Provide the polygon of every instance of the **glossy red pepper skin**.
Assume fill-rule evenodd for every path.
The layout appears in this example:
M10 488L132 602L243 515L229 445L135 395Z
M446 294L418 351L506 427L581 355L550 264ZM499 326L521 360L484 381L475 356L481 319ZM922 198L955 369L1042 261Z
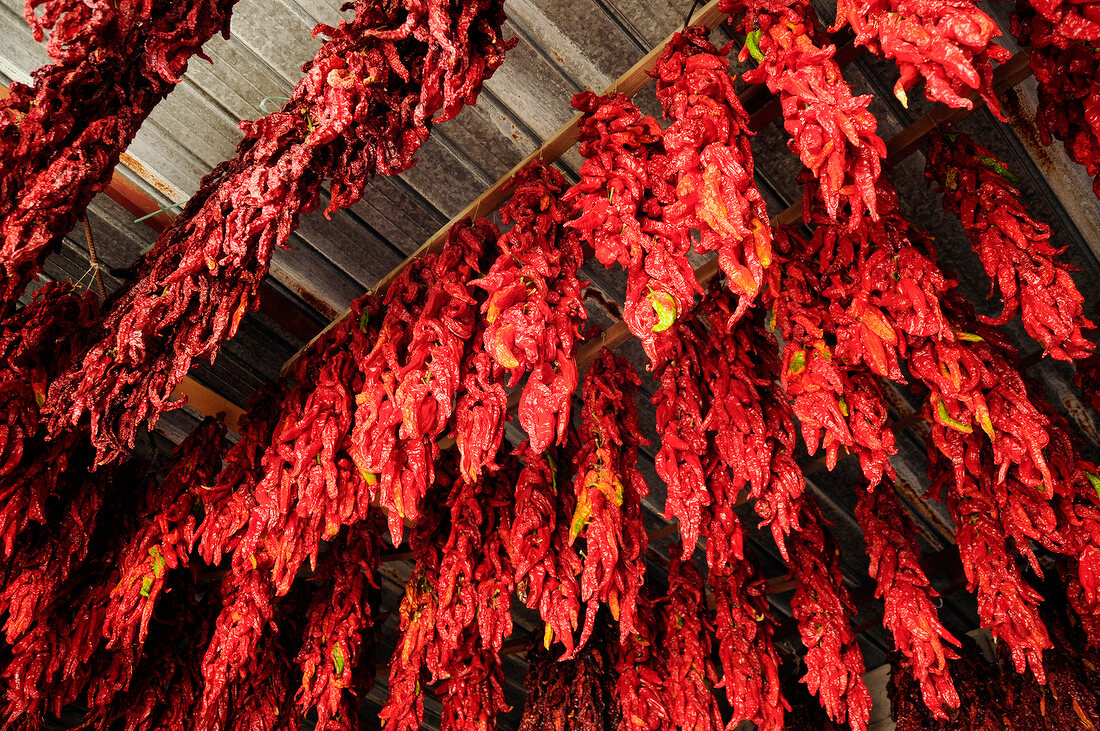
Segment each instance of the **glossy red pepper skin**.
M1087 357L1095 347L1081 332L1094 326L1083 314L1084 298L1070 276L1071 268L1059 261L1058 256L1063 251L1052 246L1050 227L1031 218L1019 190L1012 185L1012 173L989 150L962 134L933 139L927 157L926 177L936 182L943 193L943 207L959 216L990 280L990 297L999 288L1004 307L999 317L978 319L990 325L1004 325L1019 312L1026 331L1043 346L1046 354L1058 359L1070 361Z
M1020 1L1012 18L1012 32L1022 45L1031 45L1030 64L1037 81L1038 106L1036 112L1036 122L1044 145L1050 145L1053 139L1062 141L1066 155L1084 167L1088 175L1093 177L1093 190L1100 198L1100 51L1095 46L1100 37L1100 19L1094 15L1089 21L1081 15L1082 5L1074 2L1037 1L1028 5Z
M330 552L323 557L314 578L317 588L307 612L301 646L293 660L303 680L294 695L294 709L302 718L315 707L317 716L317 728L323 731L352 731L359 727L356 696L361 697L370 691L373 681L374 667L369 654L373 644L369 635L374 631L376 620L370 604L370 587L377 587L376 573L381 561L381 542L383 523L379 514L373 513L368 519L348 527Z
M953 107L971 109L974 104L965 96L976 91L994 115L1006 122L993 90L993 61L1003 63L1011 57L1010 51L992 42L1001 33L994 19L967 0L847 0L838 6L837 19L830 31L835 32L846 24L855 32L857 43L866 47L874 53L893 60L901 73L893 91L904 106L908 106L906 93L923 76L927 99Z
M663 637L662 648L667 655L667 662L664 666L664 703L673 728L703 731L718 731L725 728L712 688L718 683L717 671L712 658L715 650L715 629L707 616L703 579L692 563L678 558L685 552L672 547L669 571L669 589L660 608Z
M523 443L514 453L525 463L516 481L512 522L503 537L514 572L517 596L531 609L537 609L544 625L542 645L547 651L555 640L563 645L565 657L573 657L576 649L574 633L578 628L581 609L579 577L583 568L581 557L569 539L570 524L576 503L565 470L565 459L562 452L553 448L543 453L537 453L529 443Z
M175 87L194 55L205 58L200 47L217 32L228 38L230 14L236 0L197 0L183 4L164 1L121 4L104 0L86 3L67 0L30 0L23 11L38 41L49 31L47 49L53 62L33 72L31 86L13 82L0 106L0 314L8 315L47 257L85 213L92 198L106 186L119 159L157 103Z
M799 582L791 601L792 613L798 624L802 641L807 650L805 660L807 671L803 680L811 693L817 696L831 719L838 723L846 722L856 731L861 731L867 728L872 699L862 677L866 671L861 650L849 621L855 609L841 575L838 547L824 531L824 519L816 503L806 499L800 519L801 530L790 537L790 575Z
M586 91L573 97L573 106L584 114L577 138L585 161L580 171L581 181L567 190L562 199L570 208L572 219L566 224L592 246L599 262L608 268L617 263L628 272L623 318L650 358L656 360L655 337L681 313L689 312L699 287L688 254L692 242L685 226L663 226L660 217L661 202L656 187L666 185L664 163L653 159L662 154L662 128L655 118L642 114L632 101L618 92L602 97Z
M437 256L429 255L404 271L387 292L380 333L356 364L364 379L355 396L354 427L350 437L349 454L359 472L369 475L369 493L386 512L393 543L401 544L405 519L416 522L424 495L433 482L433 467L438 451L437 441L451 425L462 382L462 358L473 337L479 304L471 284L485 246L499 237L495 226L485 219L474 222L462 221L451 227L444 247ZM474 373L471 386L499 405L500 391Z
M856 517L864 533L870 564L869 574L876 580L876 597L884 599L883 625L890 631L895 647L907 660L907 667L919 680L923 701L937 719L947 719L949 710L959 707L960 700L949 670L949 661L959 657L950 645L959 647L960 643L941 623L934 603L939 597L920 564L920 551L915 527L898 498L891 480L872 489L862 488L855 510Z
M667 671L669 659L666 643L660 641L658 634L657 615L652 601L643 596L638 599L634 632L613 645L615 684L615 691L622 720L619 725L619 731L671 731L677 727L672 720L668 701L674 692L665 686L669 679Z

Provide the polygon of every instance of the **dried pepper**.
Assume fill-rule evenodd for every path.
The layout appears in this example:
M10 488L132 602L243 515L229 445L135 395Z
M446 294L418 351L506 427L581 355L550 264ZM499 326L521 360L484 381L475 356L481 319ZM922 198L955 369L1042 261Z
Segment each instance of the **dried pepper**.
M250 398L247 411L239 418L238 429L241 437L226 453L223 467L212 484L204 485L200 495L203 508L203 519L196 530L196 543L199 555L207 565L214 566L221 563L223 555L233 553L257 504L255 490L263 475L261 461L279 421L282 417L286 387L282 384L269 384L256 390ZM306 353L297 363L310 363L315 356Z
M784 712L790 708L781 688L779 677L779 660L774 641L774 624L765 592L765 585L748 556L742 556L726 564L712 567L708 580L716 602L715 633L723 679L716 685L723 687L734 715L733 722L750 721L763 731L777 731L784 727Z
M688 227L701 233L693 248L698 254L718 251L718 261L731 289L739 295L738 316L752 304L763 283L763 271L771 262L771 234L765 202L756 187L748 117L736 93L727 58L728 47L719 49L709 42L705 26L694 26L674 35L664 48L651 73L657 78L656 95L670 124L662 136L664 156L654 159L650 174L663 172L674 195L664 195L661 223L683 235ZM664 162L664 171L652 169L659 162Z
M600 604L606 604L619 626L622 639L638 631L636 624L638 595L644 580L644 555L648 540L641 514L641 500L649 490L638 468L638 447L649 443L639 431L635 391L641 382L629 361L605 349L601 351L584 377L580 445L573 459L576 505L569 528L570 545L580 538L584 539L580 598L587 608L579 645L583 646L593 629Z
M684 559L692 554L698 541L703 514L713 500L706 481L702 459L707 454L708 446L704 422L705 407L701 390L704 369L700 338L687 319L681 319L660 337L661 360L654 373L659 386L652 399L661 443L654 460L656 472L667 485L665 512L667 519L678 519Z
M777 265L765 300L774 312L774 325L785 340L780 381L799 420L804 441L810 454L822 446L829 469L835 466L841 447L858 456L866 477L873 485L894 472L888 460L897 450L895 438L888 425L888 407L881 387L867 369L878 375L901 377L895 345L899 339L880 306L872 302L872 293L865 290L852 295L849 303L841 304L845 274L839 272L827 279L814 271L812 251L825 244L824 237L837 232L822 222L809 242L801 241L792 231L777 232Z
M876 580L876 597L883 599L885 604L883 623L892 635L895 647L907 659L907 667L919 680L924 701L936 718L947 718L946 708L958 708L960 700L949 671L948 661L959 657L949 645L959 646L959 642L940 622L934 601L938 598L919 562L920 554L915 527L899 501L892 483L887 481L873 489L863 488L854 512L864 534L870 561L869 575Z
M471 728L495 728L495 714L504 709L500 653L504 638L511 633L510 597L514 589L514 574L507 559L503 535L511 521L503 511L516 476L506 471L470 483L461 477L453 478L445 507L451 514L447 542L442 546L431 540L443 527L443 517L428 507L423 520L417 522L409 541L417 561L401 604L401 634L390 665L390 693L381 715L386 729L416 729L423 718L422 673L427 669L433 682L443 682L436 691L442 694L445 718L471 724ZM446 486L437 481L436 490Z
M637 599L634 633L621 638L614 651L615 691L621 716L619 731L670 731L677 727L673 724L667 702L672 690L665 690L666 670L671 659L667 652L667 646L658 639L657 616L652 602L643 596Z
M263 457L264 478L255 487L256 508L251 512L247 532L237 545L233 561L235 571L245 566L258 546L273 559L272 575L279 595L286 594L306 557L315 568L321 541L333 538L343 526L366 519L370 508L370 481L353 463L350 439L355 410L356 393L363 380L360 365L370 348L377 329L378 301L368 295L352 303L352 316L331 336L315 379L303 382L293 409L286 409Z
M968 590L976 593L981 624L992 632L994 638L1004 641L1011 651L1017 672L1022 673L1029 665L1041 683L1045 677L1042 662L1042 651L1051 647L1049 636L1037 610L1042 597L1025 581L1011 554L997 508L988 485L992 480L991 470L982 464L981 443L957 431L945 430L939 446L929 441L929 475L933 484L933 494L946 493L945 500L956 527L956 538L968 582Z
M667 655L664 684L664 702L674 728L717 731L725 728L712 689L718 680L712 657L714 649L715 629L704 615L706 609L702 577L693 565L680 559L675 546L671 552L668 593L660 608L663 626L663 648Z
M498 0L466 0L462 3L430 5L416 2L384 8L371 0L358 0L354 19L334 28L319 26L316 31L329 36L282 110L243 125L246 134L235 159L223 163L207 176L178 218L141 262L138 276L113 301L97 327L98 340L50 387L51 431L55 433L91 414L91 435L103 460L117 457L131 448L138 426L155 423L161 412L173 405L167 399L197 358L213 358L256 302L257 288L267 271L274 245L284 245L301 215L317 207L322 182L332 178L330 211L358 202L373 173L399 173L413 164L412 156L428 134L430 120L453 117L464 104L475 100L484 77L494 71L511 45L498 35L504 16Z
M655 221L660 214L660 203L654 188L664 178L655 174L651 160L662 153L662 130L656 119L644 114L624 95L615 93L602 97L588 91L574 96L573 106L584 114L577 137L584 162L580 171L581 180L564 193L562 200L571 206L575 217L567 224L592 246L600 263L609 268L616 262L628 272L623 319L651 358L655 358L655 335L668 328L680 313L689 312L699 286L687 255L692 243L685 226L667 226Z
M866 729L872 700L862 677L866 671L862 654L849 620L855 609L841 575L838 547L825 532L822 524L824 519L815 503L806 499L799 518L801 529L789 537L791 575L799 582L791 601L791 609L807 652L805 658L807 672L803 680L810 692L817 696L830 717L838 723L846 722L857 731Z
M935 180L943 190L943 207L959 216L990 280L990 297L998 287L1005 307L997 318L979 318L984 322L994 325L1006 324L1019 311L1025 328L1031 336L1041 343L1048 354L1063 361L1086 358L1095 346L1083 337L1082 330L1093 325L1083 314L1083 297L1070 277L1070 268L1057 259L1061 251L1050 243L1050 227L1031 218L1019 190L1012 184L1015 179L1007 167L986 148L962 134L934 139L928 151L926 177Z
M837 19L830 31L835 32L846 24L856 33L856 42L877 54L893 60L901 73L893 92L904 106L908 106L907 93L923 75L926 83L925 92L929 100L972 110L974 104L965 96L976 91L993 114L1005 121L992 87L993 61L1006 62L1012 54L992 41L1001 34L995 21L969 0L845 0L837 9Z
M829 217L855 225L865 211L874 219L878 215L876 185L886 153L885 145L876 132L877 122L868 109L871 96L854 97L833 57L836 51L835 45L820 46L818 39L824 34L809 0L792 0L771 4L754 0L723 0L718 9L733 15L745 11L743 30L749 37L741 56L743 61L751 57L760 65L742 76L747 83L767 83L770 92L779 96L783 112L785 128L790 135L789 147L812 173Z
M257 652L263 637L275 631L274 612L275 587L270 577L271 561L265 556L259 556L253 569L241 572L229 571L221 583L220 594L222 608L215 622L214 632L203 656L200 667L203 683L201 697L195 709L191 727L197 731L212 731L225 728L231 704L231 692L239 680L248 675L253 664L257 664Z
M223 728L227 731L299 731L302 725L302 718L293 711L294 689L292 685L291 658L279 640L281 633L267 632L256 649L258 659L254 660L233 686L230 693L228 717Z
M69 284L49 283L39 289L29 303L0 321L0 406L4 413L0 427L0 535L5 557L12 554L17 536L32 522L45 523L46 499L59 491L59 484L70 471L70 464L82 471L89 461L78 432L65 432L47 444L42 437L40 408L51 380L71 362L74 351L82 341L84 329L92 322L97 312L94 295L88 292L77 294Z
M315 578L318 587L308 608L302 645L294 661L301 670L302 682L295 695L294 707L303 717L312 708L316 708L317 718L316 727L322 731L352 731L358 729L355 696L369 693L370 685L357 685L356 680L365 679L372 684L374 667L363 651L371 647L369 636L376 622L370 603L370 586L377 586L375 575L381 559L382 520L376 512L367 519L348 527L337 545L322 558Z
M1100 50L1096 47L1100 38L1100 19L1096 18L1094 5L1071 2L1055 2L1035 0L1028 5L1020 2L1012 19L1012 32L1022 45L1031 45L1029 63L1037 81L1038 106L1036 113L1036 122L1043 144L1049 146L1054 138L1061 141L1067 156L1084 167L1088 175L1093 177L1093 190L1100 198Z
M425 257L419 266L411 267L390 288L383 303L385 310L378 338L358 366L365 379L356 398L354 430L351 437L351 455L359 471L368 474L371 492L388 516L391 536L396 546L401 542L405 519L416 522L422 500L433 479L433 464L439 449L436 442L450 423L461 382L461 358L473 336L478 303L468 283L478 269L478 259L486 243L497 239L495 227L485 219L474 223L460 222L450 229L445 246L437 257Z
M514 387L525 373L529 374L519 401L519 420L536 452L542 452L552 443L565 444L571 400L579 379L575 358L579 330L587 316L581 296L582 283L576 275L585 258L576 231L563 225L568 213L561 200L565 182L562 174L536 159L508 182L513 194L500 210L501 221L512 226L499 237L496 247L501 251L485 276L470 282L490 293L481 309L484 326L483 341L496 369L509 375L508 387Z
M557 659L549 651L536 647L529 655L528 675L525 682L528 692L519 731L557 731L568 728L584 731L618 731L621 717L616 696L616 680L614 674L614 658L609 646L617 641L612 636L612 631L604 622L594 631L592 641L579 650L576 656L568 659Z
M515 452L525 463L515 483L513 518L505 536L505 544L514 572L517 596L531 609L537 609L545 627L542 645L548 650L555 639L565 647L565 657L572 658L575 651L574 632L578 627L581 607L579 577L583 568L581 558L569 540L569 528L573 513L574 505L565 474L559 475L562 454L551 447L544 453L536 452L529 443L523 443Z
M140 526L126 541L117 559L118 580L111 590L103 632L108 641L107 647L143 647L156 603L166 584L168 572L188 565L195 534L196 520L191 511L197 494L204 484L211 482L217 473L225 447L226 426L219 420L208 418L182 442L174 456L173 463L163 480L151 485L143 500Z
M90 200L107 185L121 153L129 146L142 123L182 77L192 56L204 57L200 47L218 31L228 38L230 13L237 0L198 0L181 4L157 0L127 7L103 0L88 3L65 0L29 0L24 11L38 41L50 30L47 48L54 62L32 73L33 86L11 83L9 96L0 102L0 255L0 313L8 313L49 254L85 212ZM44 4L45 12L38 18L34 10Z
M494 373L493 356L484 349L482 328L478 327L474 330L469 349L463 357L460 376L462 385L454 410L454 435L460 455L460 470L467 480L476 480L484 470L493 471L500 467L495 461L503 439L505 423L510 418L508 412L508 397L501 378Z
M724 466L716 466L713 459L708 459L708 474L729 468L731 484L719 477L723 491L714 493L716 501L711 518L726 526L725 531L708 528L708 561L712 569L722 561L715 557L740 554L740 540L733 508L738 492L750 482L749 496L755 500L755 509L761 520L760 527L768 525L782 556L787 557L786 537L798 529L805 484L801 471L795 461L796 435L793 414L776 380L779 368L778 347L774 338L757 323L746 320L731 325L735 306L730 294L718 285L712 285L703 303L703 315L709 326L709 335L703 351L702 363L710 399L710 407L704 422L707 432L712 432L717 454ZM710 548L716 536L720 536L725 546ZM735 536L737 549L730 547Z

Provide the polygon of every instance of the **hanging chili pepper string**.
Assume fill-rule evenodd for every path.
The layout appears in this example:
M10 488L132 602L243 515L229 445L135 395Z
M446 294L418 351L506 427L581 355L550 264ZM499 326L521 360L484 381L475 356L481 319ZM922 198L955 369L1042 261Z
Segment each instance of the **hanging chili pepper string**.
M1042 344L1047 354L1062 361L1085 358L1094 347L1081 333L1093 324L1083 316L1083 298L1070 276L1070 269L1056 258L1062 252L1050 243L1051 228L1031 218L1017 188L1013 187L1014 177L1007 167L988 150L960 133L932 140L927 158L926 177L937 182L943 192L943 207L959 216L990 280L990 297L998 287L1005 307L999 317L978 319L992 325L1004 325L1019 311L1025 330Z
M1025 582L1009 550L988 485L992 480L991 469L983 464L981 443L972 435L933 426L933 433L941 432L938 446L929 441L929 476L932 483L931 494L944 497L956 527L956 536L970 591L977 594L979 616L982 626L990 630L995 638L1005 641L1011 651L1017 672L1024 672L1029 665L1039 681L1043 682L1042 652L1052 644L1037 611L1041 596Z
M884 599L883 625L891 632L895 648L907 659L907 666L919 681L923 700L936 718L947 719L947 709L958 708L960 701L947 662L958 657L949 645L959 646L959 641L941 624L935 603L939 596L919 563L920 552L915 527L899 501L893 484L888 481L873 488L862 488L854 513L865 536L870 564L869 574L876 580L876 597Z
M168 398L197 358L214 358L222 342L234 335L242 317L256 304L257 288L266 273L274 245L285 245L300 216L317 206L321 183L332 178L330 211L356 203L373 173L393 174L411 167L413 154L428 136L430 118L438 112L445 119L476 98L483 77L492 73L515 42L503 42L498 32L504 17L498 0L467 0L458 6L434 7L430 24L425 4L415 3L386 10L367 0L359 0L354 20L316 30L329 36L282 110L247 124L237 157L218 166L140 265L140 274L112 303L100 323L98 341L51 387L52 434L91 415L91 434L102 461L117 458L131 446L138 426L153 423L170 404Z
M1022 45L1031 45L1029 60L1037 81L1038 106L1036 112L1036 122L1043 144L1049 146L1054 138L1060 140L1068 157L1084 167L1088 175L1093 177L1093 190L1100 198L1100 49L1096 46L1100 38L1100 20L1087 17L1087 6L1072 2L1041 2L1037 0L1029 6L1020 1L1012 18L1012 32Z
M719 681L713 659L716 629L704 615L706 609L703 578L690 562L679 559L686 551L674 545L670 551L669 586L665 600L660 607L663 640L660 644L667 655L667 663L664 668L664 704L668 711L669 720L674 728L702 731L717 731L725 727L712 689Z
M637 467L639 446L649 443L640 432L635 392L641 382L629 361L604 349L585 375L583 389L584 405L579 433L580 445L573 459L576 506L570 523L569 540L572 545L579 537L584 539L580 598L587 608L578 647L582 647L592 632L599 606L604 603L618 622L622 639L637 631L635 625L637 600L644 578L647 537L642 520L641 501L648 493L648 487Z
M575 356L580 329L587 316L580 293L585 284L576 275L585 258L576 232L563 226L568 213L561 199L566 182L560 172L536 159L509 182L513 194L499 212L505 225L512 224L496 241L500 253L485 276L470 282L490 294L481 309L484 326L483 345L492 358L493 372L509 375L508 386L514 388L525 373L529 375L519 400L518 418L536 452L544 451L550 443L564 445L572 397L579 379Z
M672 691L664 687L668 679L667 667L670 660L665 643L660 642L657 633L657 616L653 601L643 594L637 598L634 632L611 645L614 659L615 691L622 720L619 729L635 729L649 731L671 731L678 727L673 724L666 702Z
M579 577L583 569L581 558L569 539L570 524L575 508L575 499L568 481L563 452L552 448L542 453L536 452L529 443L524 443L513 453L525 463L516 481L512 523L504 536L505 544L515 575L517 596L528 608L537 609L544 624L542 645L547 651L555 640L563 644L565 657L573 658L576 650L574 632L578 629L581 606Z
M831 718L838 723L846 722L855 730L866 729L872 700L862 677L866 671L862 654L849 620L855 609L842 578L839 561L839 549L823 529L824 519L815 503L808 499L802 502L802 513L799 517L801 529L789 537L790 558L789 567L798 584L791 601L791 609L807 652L805 659L807 672L803 680L812 694L816 695Z
M586 91L573 97L573 106L584 114L577 137L585 161L580 170L581 181L565 192L562 200L571 207L574 218L566 224L594 248L597 259L607 268L618 262L628 273L623 318L652 360L657 358L654 339L656 334L668 328L680 313L688 312L699 288L687 253L692 244L685 225L670 227L653 223L660 214L660 195L656 189L660 182L653 168L653 156L661 154L662 129L656 119L642 113L626 96L617 93L602 97Z
M369 588L377 585L376 572L380 562L383 522L377 513L372 513L368 519L348 527L342 535L338 545L322 558L315 578L317 587L307 613L302 645L293 661L301 670L302 681L294 696L295 711L303 717L316 707L318 730L358 729L355 696L364 697L371 689L355 681L363 679L373 682L373 664L367 651L373 646L368 636L373 631L377 620L370 605Z
M993 115L1005 121L992 87L993 61L1004 63L1012 54L992 41L1001 34L994 20L968 0L846 0L837 7L837 20L829 30L834 33L847 23L856 34L856 42L877 54L893 60L901 73L893 91L904 106L908 106L907 93L923 75L925 82L925 94L929 99L952 107L973 108L973 104L965 95L977 91Z
M870 96L853 97L834 59L835 45L820 46L817 39L823 35L814 10L806 0L793 0L775 5L730 0L719 5L720 9L733 15L745 14L742 27L748 38L741 55L742 62L752 57L760 66L742 75L747 83L767 83L770 91L778 96L783 109L784 125L791 138L789 146L812 173L829 217L854 227L865 211L877 219L876 185L886 153L886 146L876 133L877 122L868 109Z
M693 247L697 255L717 251L720 269L726 274L728 285L740 296L737 314L743 314L756 298L771 258L771 235L765 203L754 183L754 167L750 140L749 118L737 96L726 56L729 46L718 50L707 38L707 29L696 25L674 36L664 49L651 74L657 78L656 94L671 125L662 133L663 153L650 158L650 174L664 181L664 188L654 182L661 207L661 231L689 238L688 228L701 231Z

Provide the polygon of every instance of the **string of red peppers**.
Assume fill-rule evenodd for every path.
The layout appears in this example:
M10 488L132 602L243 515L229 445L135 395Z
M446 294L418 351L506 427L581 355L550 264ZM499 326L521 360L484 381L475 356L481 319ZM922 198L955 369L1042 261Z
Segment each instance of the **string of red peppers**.
M422 500L433 480L433 466L439 451L436 441L448 427L462 383L461 361L474 332L478 304L470 283L478 269L478 261L485 245L497 239L496 227L483 218L472 224L466 221L454 225L439 256L427 256L403 272L386 293L381 331L359 366L365 380L357 395L350 453L357 468L367 476L371 495L387 514L393 544L401 544L405 520L417 521ZM485 437L467 432L458 439L466 446Z
M47 385L58 372L69 364L81 341L81 333L93 320L97 311L94 295L88 292L79 295L66 283L49 283L38 290L30 302L0 321L0 361L6 365L0 372L0 408L4 409L0 428L0 537L6 558L12 554L17 536L32 522L46 523L46 498L59 492L58 484L69 471L70 462L84 468L89 460L76 433L64 433L48 443L43 440L41 406L45 398Z
M624 637L620 634L620 641L613 645L612 653L614 657L615 691L622 720L619 726L620 731L672 731L675 727L672 722L667 702L671 689L666 688L666 671L670 658L658 634L656 604L644 594L637 599L634 633Z
M157 103L176 86L194 55L204 58L200 47L218 31L228 38L230 13L237 0L197 0L185 3L156 1L124 4L102 0L88 3L65 0L27 0L25 13L39 42L51 30L47 48L54 62L32 73L33 85L11 84L8 97L0 102L0 270L0 313L9 313L48 255L81 218L92 198L106 186L120 157ZM35 15L38 6L46 6L41 18Z
M941 623L934 603L938 596L919 562L920 554L915 527L898 498L892 483L887 481L872 489L862 488L855 510L855 515L864 534L870 563L869 573L876 582L876 597L884 600L883 624L891 633L895 647L905 658L907 668L919 681L924 702L936 718L947 718L947 709L957 708L960 702L947 662L958 657L948 644L958 647L960 643Z
M485 276L471 282L491 294L481 308L484 346L493 359L494 371L509 375L508 387L515 387L524 374L529 374L519 401L518 418L536 454L545 451L551 443L565 444L572 396L577 387L579 376L574 356L580 329L587 316L581 296L582 283L576 274L585 259L575 230L562 226L568 214L561 200L565 178L555 169L536 159L509 182L513 194L500 210L501 221L510 226L496 241L500 253Z
M584 538L580 584L580 599L587 607L579 645L583 646L592 632L600 604L606 604L618 624L622 640L639 631L637 617L638 595L644 580L644 555L648 541L641 513L641 499L648 494L648 488L637 466L639 446L649 443L639 430L635 391L641 382L630 362L604 348L584 376L579 448L573 457L575 508L569 527L569 543Z
M836 20L829 32L837 31L848 24L856 34L856 42L877 54L894 61L901 73L893 91L904 106L908 106L907 93L922 76L926 81L925 92L928 99L954 107L973 109L973 103L965 96L977 91L993 115L1005 120L992 87L993 61L1004 62L1011 56L1010 52L991 41L1001 34L996 22L969 0L846 0L838 5Z
M579 577L584 567L580 556L570 541L569 531L576 501L564 478L559 481L559 466L563 457L561 452L552 448L542 453L536 452L529 443L524 443L514 452L525 463L515 483L513 520L505 536L505 545L514 570L517 596L531 609L537 609L545 625L542 646L548 650L555 639L564 645L564 658L573 658L575 654L574 630L578 629L581 606Z
M751 57L760 65L742 76L747 83L766 83L770 91L779 97L784 117L784 126L791 138L787 144L812 173L829 216L838 221L848 220L853 227L865 211L877 218L876 186L881 170L881 161L886 155L885 145L876 133L877 121L868 109L871 96L853 97L834 58L836 47L818 45L822 30L809 0L790 0L774 3L737 0L727 0L719 4L719 10L735 15L744 11L743 31L749 36L741 55L742 62Z
M1084 167L1088 175L1094 177L1093 190L1100 198L1100 44L1100 20L1093 4L1061 0L1034 0L1026 4L1020 1L1012 18L1012 32L1022 45L1031 45L1029 62L1037 81L1038 106L1036 112L1036 124L1044 145L1050 145L1053 138L1061 141L1068 157Z
M294 660L301 672L302 682L294 697L294 708L302 718L314 707L317 715L316 728L320 731L353 731L359 728L356 695L368 693L373 683L374 665L365 651L372 647L368 636L376 622L370 603L370 587L377 587L375 576L381 560L381 541L383 522L375 511L369 518L348 527L335 547L323 557L314 578L317 588L307 612L302 644Z
M690 311L698 285L687 253L693 243L683 222L673 226L660 222L662 196L671 203L672 191L660 194L657 188L670 185L663 179L665 163L653 165L654 156L661 156L662 129L656 119L642 114L629 98L616 92L602 98L588 91L574 96L573 106L584 114L577 137L580 153L585 159L580 171L580 181L564 193L562 200L576 216L567 224L595 249L596 258L608 269L616 262L628 272L623 319L652 360L656 358L654 338L674 321L679 313Z
M717 672L713 662L715 629L704 616L706 608L702 576L689 561L680 560L679 555L685 551L674 546L670 558L668 594L661 606L661 620L663 632L663 649L667 655L667 661L663 668L665 705L673 728L701 731L717 731L725 728L712 689L718 681Z
M1048 355L1063 360L1086 358L1095 346L1083 337L1082 330L1093 326L1083 314L1083 297L1072 280L1069 268L1056 258L1062 252L1050 244L1050 227L1031 218L1007 167L986 148L961 134L933 139L928 151L926 177L937 182L943 193L943 207L959 216L990 280L990 297L998 287L1005 307L996 318L978 318L991 325L1004 325L1019 311L1026 331L1043 346Z
M356 203L373 173L393 174L410 168L416 150L428 136L430 120L448 119L477 97L482 80L498 67L511 43L500 40L499 30L504 17L498 0L466 0L459 4L411 2L386 8L371 0L358 0L354 19L333 28L319 25L315 32L329 35L281 111L242 125L246 134L235 159L222 163L208 176L176 220L141 263L138 277L114 300L100 322L97 342L50 387L51 431L55 434L90 414L90 433L103 461L125 454L141 424L152 424L171 404L167 399L197 358L214 358L222 342L233 336L242 317L255 305L257 289L267 270L274 245L285 245L299 218L318 205L321 184L331 178L330 212Z
M756 299L771 259L771 234L765 202L755 186L748 117L734 89L734 78L729 74L728 47L719 49L709 42L706 27L693 26L675 35L664 48L651 73L656 77L656 96L671 123L661 137L665 154L651 157L650 174L665 179L667 189L657 186L662 207L660 231L675 231L675 237L685 236L689 228L701 232L693 250L699 255L717 251L719 265L731 290L739 295L738 316Z

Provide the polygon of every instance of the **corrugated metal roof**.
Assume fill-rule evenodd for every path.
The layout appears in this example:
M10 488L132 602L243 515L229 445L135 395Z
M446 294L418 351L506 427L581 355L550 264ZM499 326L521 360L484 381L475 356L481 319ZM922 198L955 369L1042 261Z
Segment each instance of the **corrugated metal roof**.
M435 129L413 168L401 176L376 178L360 203L327 219L318 212L305 216L288 249L276 251L270 273L275 290L319 327L373 285L476 196L572 117L570 97L579 90L604 88L683 22L689 3L660 0L509 0L507 32L520 42L486 86L477 105ZM157 107L129 150L133 170L126 173L164 204L180 202L196 190L203 175L233 152L241 136L236 123L257 116L266 99L277 106L321 43L309 35L316 22L334 24L341 18L336 0L241 0L234 13L230 39L214 38L204 49L214 64L196 60L178 87ZM1034 134L1035 84L1031 78L1008 93L1004 107L1012 123L1000 124L984 109L968 118L960 127L989 146L1023 178L1022 188L1035 216L1054 225L1056 243L1068 247L1064 258L1079 269L1074 279L1093 302L1100 291L1100 208L1086 175L1056 148L1042 148ZM263 312L250 315L213 365L198 366L192 376L237 404L245 404L251 391L274 376L304 341ZM923 179L923 155L916 153L891 172L907 216L935 237L944 261L959 274L962 290L980 310L997 307L985 300L987 281L957 221L946 215ZM844 460L833 472L815 471L808 479L842 547L846 582L856 592L868 590L862 537L854 518L855 486L862 478L854 460ZM120 283L108 270L126 268L155 239L155 233L103 194L88 210L109 291ZM927 112L932 105L914 92L907 110L890 93L897 73L892 64L862 53L844 71L856 92L874 95L872 106L883 139L900 131ZM780 119L761 131L753 142L758 182L773 215L800 197L797 158L788 151ZM48 58L26 28L18 0L2 0L0 7L0 71L10 80L22 80ZM1071 367L1047 360L1031 368L1054 402L1069 410L1094 450L1098 433L1070 386ZM898 482L915 507L925 485L924 425L918 424L899 435ZM77 230L45 267L48 277L90 282L88 259L82 232ZM889 640L879 625L881 603L867 602L855 618L869 669L884 662ZM914 511L925 533L928 553L951 545L950 520L942 506L931 502ZM971 596L958 591L945 598L942 618L953 631L966 632L978 624ZM643 450L641 467L652 490L646 503L649 528L663 526L664 486L653 470L653 447ZM645 358L636 342L621 349L643 373L643 430L657 444L650 398L655 383L644 375ZM523 663L518 655L508 660L509 699L516 707L501 728L514 728L521 707ZM778 576L786 572L769 537L753 532L753 546L767 575ZM176 442L198 421L195 413L183 409L165 416L157 429ZM623 276L588 266L584 275L608 296L622 303ZM384 566L386 605L394 614L408 564L392 563ZM912 395L895 390L894 420L904 417L916 404ZM1037 348L1015 323L1009 328L1024 354ZM642 110L660 115L651 88L637 97ZM982 4L1006 28L1009 5ZM572 177L581 160L574 149L560 161ZM517 611L517 632L536 628L531 615ZM369 707L384 700L384 680L366 700ZM828 23L836 6L820 2L818 11ZM783 595L773 597L778 613L789 611ZM608 323L607 315L592 305L592 320ZM786 650L798 654L797 638L786 638ZM757 522L746 507L743 521L752 527ZM438 715L430 708L428 724L438 724ZM1003 45L1018 50L1007 33ZM511 439L522 439L513 422Z

